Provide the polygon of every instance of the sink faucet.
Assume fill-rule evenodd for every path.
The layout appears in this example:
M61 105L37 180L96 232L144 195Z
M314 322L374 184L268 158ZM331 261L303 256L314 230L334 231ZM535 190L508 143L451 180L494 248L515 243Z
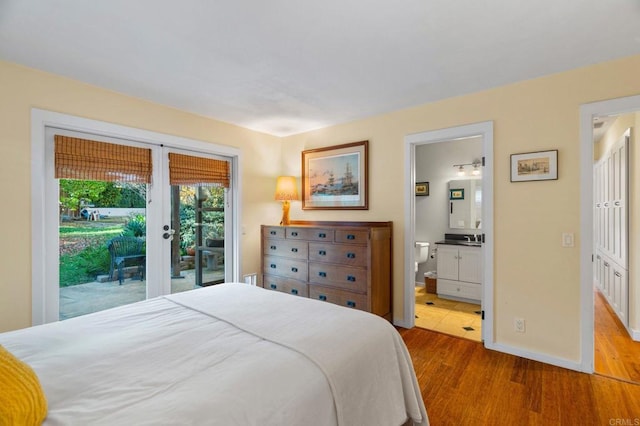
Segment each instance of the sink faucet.
M467 242L471 242L471 237L467 235L465 235L465 237L467 241Z
M479 235L478 234L474 234L474 241L478 242L479 241L479 237L478 239Z

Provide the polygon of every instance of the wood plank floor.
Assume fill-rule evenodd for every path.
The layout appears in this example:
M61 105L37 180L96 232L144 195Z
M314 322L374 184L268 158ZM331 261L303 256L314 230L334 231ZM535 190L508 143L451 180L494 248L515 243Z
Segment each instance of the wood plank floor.
M414 327L413 329L399 329L411 355L431 424L435 426L446 425L629 425L640 424L640 385L625 382L597 375L589 375L498 352L488 350L480 343Z
M595 321L594 328L594 342L595 346L594 361L594 369L599 374L633 382L640 383L640 342L636 342L631 339L626 330L601 293L595 289L594 302Z

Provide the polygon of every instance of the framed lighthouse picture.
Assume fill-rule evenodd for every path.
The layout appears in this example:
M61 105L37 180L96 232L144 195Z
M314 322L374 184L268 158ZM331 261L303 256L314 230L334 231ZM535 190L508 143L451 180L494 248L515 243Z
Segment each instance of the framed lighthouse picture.
M302 152L302 210L317 210L321 209L332 210L342 209L347 210L368 210L368 140L346 144L308 150Z

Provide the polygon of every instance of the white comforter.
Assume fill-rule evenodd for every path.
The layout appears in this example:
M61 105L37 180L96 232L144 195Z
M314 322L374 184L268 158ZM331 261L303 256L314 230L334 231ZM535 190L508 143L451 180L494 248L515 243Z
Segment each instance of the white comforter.
M398 333L387 321L370 314L308 299L300 298L241 284L223 284L150 300L61 322L0 334L0 344L33 367L40 379L49 403L48 425L176 425L378 425L385 426L400 425L410 418L416 424L427 425L428 421L409 355Z

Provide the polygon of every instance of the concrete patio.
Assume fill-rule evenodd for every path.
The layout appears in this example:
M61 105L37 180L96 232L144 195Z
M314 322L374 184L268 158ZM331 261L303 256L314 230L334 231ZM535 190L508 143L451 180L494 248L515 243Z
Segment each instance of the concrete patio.
M118 281L94 282L60 288L60 320L62 320L103 310L122 305L144 300L146 296L146 280L141 281L137 278L126 278L120 286ZM201 287L195 285L195 269L181 271L182 278L175 278L171 280L172 294ZM210 282L224 279L224 266L217 270L203 272L203 282Z

